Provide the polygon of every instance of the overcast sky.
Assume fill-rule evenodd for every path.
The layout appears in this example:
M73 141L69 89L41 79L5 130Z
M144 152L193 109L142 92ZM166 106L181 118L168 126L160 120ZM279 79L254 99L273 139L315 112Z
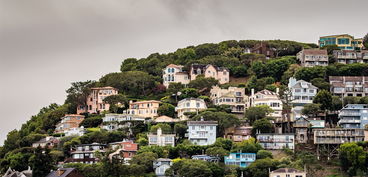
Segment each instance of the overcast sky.
M246 39L283 39L317 43L318 37L322 35L348 33L357 37L362 37L368 30L367 10L368 0L279 0L275 1L265 0L190 0L102 0L98 1L80 0L0 0L0 145L2 145L8 131L17 129L41 108L52 103L63 104L66 95L65 90L69 87L71 82L89 80L95 80L105 74L118 71L122 60L129 57L141 58L155 52L165 53L174 51L178 48L209 42L216 42L233 39L237 40Z

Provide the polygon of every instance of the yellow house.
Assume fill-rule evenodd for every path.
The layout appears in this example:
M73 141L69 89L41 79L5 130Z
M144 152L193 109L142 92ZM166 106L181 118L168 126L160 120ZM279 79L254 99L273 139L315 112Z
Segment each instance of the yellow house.
M346 34L342 34L340 35L334 35L324 36L320 37L319 42L319 47L322 47L328 45L337 45L340 49L345 50L362 50L363 46L363 39L361 38L354 39L354 37L350 35Z

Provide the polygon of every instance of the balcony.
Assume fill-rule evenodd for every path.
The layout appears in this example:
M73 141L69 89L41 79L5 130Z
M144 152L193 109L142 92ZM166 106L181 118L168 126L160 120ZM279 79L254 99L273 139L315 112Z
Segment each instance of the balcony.
M361 115L361 113L359 112L350 112L342 111L341 113L340 111L339 117L342 116L355 116L360 117Z
M339 124L350 123L361 123L361 120L346 119L340 119L342 120L338 121Z

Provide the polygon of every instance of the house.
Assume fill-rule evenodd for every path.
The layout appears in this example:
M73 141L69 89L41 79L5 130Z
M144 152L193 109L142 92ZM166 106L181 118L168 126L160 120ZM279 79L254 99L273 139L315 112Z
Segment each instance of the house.
M173 163L171 159L164 158L160 158L156 160L153 163L153 167L155 170L156 177L157 176L165 176L165 171L171 167Z
M82 127L73 128L67 129L69 130L64 130L65 137L66 136L83 136L86 131L84 127L85 126L80 126Z
M210 162L218 163L220 160L220 158L218 157L206 155L194 155L193 154L192 159L196 160L200 160Z
M295 134L295 142L298 143L307 143L308 141L308 130L311 126L310 121L303 117L299 117L293 122L293 126Z
M251 90L251 95L249 98L249 106L251 107L265 105L269 106L274 112L273 112L267 116L270 116L276 118L282 118L282 108L283 104L281 100L278 95L279 90L277 87L276 92L276 93L265 89L254 94L254 89Z
M313 99L317 93L318 88L314 86L310 83L303 80L298 80L298 82L295 78L291 77L292 78L289 78L288 88L291 95L292 104L296 106L302 106L309 103L313 103Z
M73 114L66 114L65 116L61 118L61 122L59 122L56 126L55 133L64 133L70 129L74 128L78 128L80 124L84 119L84 117L83 115Z
M181 65L170 64L163 69L163 85L167 88L168 88L170 83L175 83L188 84L190 80L187 72L183 72L183 66Z
M117 156L118 159L123 160L125 164L129 164L129 162L136 153L137 153L138 149L138 144L137 144L132 141L124 141L120 142L117 142L108 144L112 147L113 150L117 150L113 153L109 154L110 161L115 156Z
M78 145L73 149L71 150L70 155L71 153L71 158L67 158L65 161L65 163L77 163L75 162L81 163L92 164L98 162L99 160L95 155L96 152L100 152L102 153L106 152L106 146L105 144L93 143L91 144L84 144Z
M360 128L364 129L366 127L364 126L368 124L368 105L366 104L348 104L342 108L339 112L338 116L340 120L338 121L338 125L343 128Z
M10 166L3 176L4 177L32 177L32 171L30 167L27 168L29 169L20 172L10 168Z
M360 38L355 39L353 36L346 34L341 34L339 35L334 35L324 36L320 37L319 42L319 46L320 48L325 46L328 45L337 45L338 47L339 48L343 50L361 50L363 47L363 40L364 39Z
M212 101L214 105L229 105L231 109L232 113L244 113L245 109L249 106L247 104L248 102L248 97L245 93L245 89L244 88L232 87L228 87L227 89L223 89L218 86L213 86L210 92L210 98Z
M197 145L210 145L214 143L215 143L216 139L217 125L218 125L217 121L204 121L203 118L199 121L189 121L187 122L188 128L188 140Z
M352 96L356 96L361 97L368 96L368 77L366 76L329 76L330 87L330 91L333 95L341 97Z
M158 117L153 120L153 122L158 123L174 123L179 121L179 119L175 119L164 115L159 117Z
M175 110L177 112L178 116L181 120L186 120L187 118L184 114L184 113L189 112L194 112L198 113L200 111L207 109L207 107L205 102L203 99L195 98L186 98L184 99L179 101Z
M322 129L315 129L314 132L314 144L341 144L349 142L356 142L363 141L364 139L364 129L357 129L337 128L326 128Z
M226 129L225 128L224 138L226 138L232 140L234 142L241 142L250 138L251 138L252 128L253 127L245 126L238 126L234 127L230 127Z
M41 148L45 148L47 146L48 148L52 148L57 146L60 142L61 141L57 138L52 136L48 136L44 138L43 138L40 140L32 144L32 147L37 148L39 145Z
M295 135L293 134L289 134L283 133L285 134L264 133L262 133L256 135L257 140L264 149L269 150L279 150L284 148L293 149L294 149L294 145Z
M198 75L205 75L203 76L207 78L211 77L214 78L219 81L220 84L224 84L229 82L230 70L224 67L218 67L210 64L206 65L200 64L192 64L190 70L190 80L195 80Z
M99 113L104 111L108 111L110 107L111 106L103 101L106 97L113 95L117 95L118 93L118 89L111 87L94 87L96 88L91 88L91 92L87 97L86 103L87 105L86 106L82 105L78 105L77 110L77 114L79 114L87 112L91 114L95 113L99 114Z
M163 134L161 128L158 128L156 134L152 133L151 133L147 135L149 143L149 145L166 146L175 146L175 134Z
M254 47L250 49L250 53L262 54L266 56L266 59L273 58L275 57L275 49L270 48L268 44L269 43L263 42L259 43L257 43Z
M333 50L333 55L336 60L337 63L347 64L358 63L368 63L368 50L359 51L351 50L335 50L334 52Z
M269 177L306 177L306 172L304 171L299 170L292 168L279 168L279 169L272 171L269 173Z
M60 168L55 171L51 171L46 177L85 177L76 170L78 169L73 168Z
M304 49L298 53L297 54L297 59L301 62L301 66L304 67L324 66L328 66L328 61L329 63L327 50L315 49Z
M110 131L115 131L119 129L120 128L130 128L132 124L132 122L146 122L146 118L145 117L128 114L106 114L104 118L103 117L102 129L104 129Z
M240 167L243 168L247 167L256 160L256 153L244 153L238 152L236 153L230 153L229 156L224 156L224 161L225 165L235 165Z
M150 117L152 118L158 116L158 115L157 111L159 107L160 101L152 100L149 100L145 101L138 101L136 102L130 101L129 106L127 113L128 114L144 117Z

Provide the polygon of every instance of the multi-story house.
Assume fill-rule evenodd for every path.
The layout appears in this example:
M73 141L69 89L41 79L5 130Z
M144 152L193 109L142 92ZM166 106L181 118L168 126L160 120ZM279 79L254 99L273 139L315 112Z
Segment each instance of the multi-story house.
M282 118L282 108L283 104L281 100L278 95L279 90L277 87L276 92L276 93L265 89L254 94L254 89L251 90L251 95L249 98L249 106L251 107L265 105L269 106L274 112L267 116L270 116L276 118Z
M111 160L113 157L117 157L118 159L123 160L125 164L129 164L129 162L136 153L137 153L138 149L138 144L137 144L132 141L123 141L121 142L117 142L108 144L112 147L113 150L117 150L116 151L108 155Z
M150 117L152 118L158 116L158 115L157 111L159 107L160 101L152 100L148 100L146 101L138 101L136 102L130 101L129 106L129 108L127 112L129 114L144 117Z
M364 126L368 124L368 105L366 104L347 104L346 106L341 109L338 115L340 120L338 121L338 125L339 125L343 128L360 128L364 129L366 127Z
M327 50L313 49L304 49L298 53L297 54L297 59L300 60L301 64L302 67L306 67L323 66L327 66L328 64L328 55Z
M212 101L214 105L230 105L230 107L232 111L232 113L244 113L245 109L249 106L247 104L248 100L248 96L244 94L246 93L244 88L233 87L229 87L228 89L223 89L218 86L213 86L210 92L210 98Z
M323 47L327 45L337 45L338 47L339 48L343 50L361 50L363 47L363 39L361 38L354 39L354 37L350 35L346 34L343 34L339 35L334 35L324 36L320 37L319 42L319 47Z
M65 161L65 163L75 163L75 162L92 164L97 162L100 160L96 157L95 153L98 152L104 153L106 149L106 145L102 144L94 143L90 144L85 144L77 145L76 148L71 151L71 158L67 158Z
M253 127L245 126L238 126L234 127L230 127L226 129L225 128L224 138L226 138L232 140L234 142L241 142L250 138L251 138L252 128Z
M171 159L164 158L160 158L156 160L153 163L153 167L155 170L156 177L157 176L165 176L165 171L171 167L173 163Z
M357 129L337 128L326 128L322 129L315 129L314 132L314 144L341 144L349 142L356 142L363 141L364 139L364 129Z
M334 52L333 50L333 55L336 60L337 63L347 64L358 63L368 63L368 50L359 51L351 50L335 50Z
M49 147L47 148L52 148L56 146L60 143L60 140L57 138L52 136L48 136L44 138L43 138L40 140L32 144L32 147L37 148L39 145L42 148Z
M292 168L279 168L279 169L272 171L269 173L269 177L306 177L306 174L308 174L304 171L299 170Z
M188 84L190 80L187 72L183 72L183 66L181 65L170 64L165 68L163 70L163 85L167 88L168 88L170 83L175 83Z
M190 70L190 80L195 80L198 75L203 75L207 78L210 77L214 78L219 81L220 84L224 84L229 82L230 70L224 67L218 67L210 64L206 65L200 64L192 64Z
M183 114L185 113L188 112L198 112L207 109L207 107L205 102L203 99L195 98L186 98L184 99L179 101L175 110L177 112L178 116L181 120L186 120L187 118L187 116Z
M215 143L216 139L217 125L218 125L217 121L205 121L202 119L199 121L189 121L187 122L188 128L188 140L197 145L210 145L214 143Z
M161 128L158 128L157 131L157 133L151 133L147 135L149 143L149 145L166 146L175 146L175 134L163 134Z
M146 117L139 116L128 114L106 114L104 118L103 117L102 129L104 129L110 131L114 131L119 129L120 128L130 128L133 122L137 121L138 122L144 122L146 121Z
M257 44L250 50L252 52L250 53L262 54L266 56L266 59L273 58L275 57L275 50L269 47L269 46L266 42L262 42Z
M113 95L117 95L118 93L118 89L111 87L98 87L94 88L91 88L91 92L88 96L86 102L87 105L86 106L80 105L78 105L77 110L77 114L79 114L87 112L92 114L95 113L99 114L99 113L104 111L108 111L110 107L110 105L103 101L106 97Z
M329 76L330 88L330 92L334 95L342 97L351 96L356 96L360 97L364 96L368 96L368 77L366 76Z
M240 167L243 168L247 167L256 160L256 154L254 153L243 153L240 152L236 153L230 153L229 156L224 156L224 161L225 165L235 165Z
M83 115L73 114L66 114L65 116L61 118L61 122L59 122L56 126L55 132L58 133L64 133L69 130L74 128L78 128L80 123L84 120L84 116Z
M310 128L311 124L308 120L303 117L299 117L298 119L297 117L293 123L293 126L295 134L295 142L298 143L307 143L308 141L308 129Z
M85 126L80 126L82 127L71 128L67 130L64 131L65 136L82 136L84 135L86 131L84 127Z
M293 134L282 134L264 133L260 133L262 134L257 134L256 137L261 146L265 149L274 150L286 148L290 149L294 149L295 137L295 135Z
M203 154L204 155L194 155L193 154L192 159L196 160L200 160L210 162L218 163L220 160L220 158L215 156L211 156Z
M314 97L317 93L318 88L314 86L310 83L303 80L298 80L298 81L294 78L292 77L289 79L288 88L291 95L291 100L293 105L297 106L301 106L309 103L313 103L313 99Z

